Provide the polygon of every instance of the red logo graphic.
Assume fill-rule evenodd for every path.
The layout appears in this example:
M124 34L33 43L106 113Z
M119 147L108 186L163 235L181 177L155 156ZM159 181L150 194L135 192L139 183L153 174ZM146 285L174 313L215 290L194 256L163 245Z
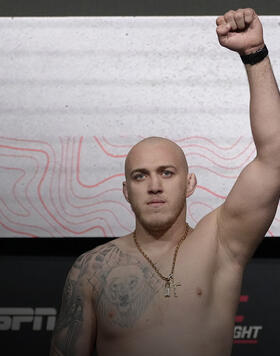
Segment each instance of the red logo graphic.
M262 326L242 325L235 325L234 332L234 337L233 343L236 344L256 344L258 343L258 339L259 333L263 328ZM235 323L241 323L245 320L245 316L243 315L236 315L235 319ZM246 303L250 300L248 295L241 295L240 298L240 302L242 303Z

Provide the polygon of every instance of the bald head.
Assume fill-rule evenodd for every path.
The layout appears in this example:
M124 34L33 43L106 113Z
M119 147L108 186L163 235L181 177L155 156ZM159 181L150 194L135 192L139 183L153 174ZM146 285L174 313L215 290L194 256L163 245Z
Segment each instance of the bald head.
M196 180L194 175L188 173L188 167L184 152L178 145L169 139L158 137L150 137L141 141L131 148L127 156L125 164L125 168L126 180L123 184L123 192L126 199L129 203L136 217L136 225L144 227L148 231L160 231L167 229L179 220L185 225L186 207L186 200L194 191L196 184ZM151 202L151 199L160 199L159 202Z
M182 149L174 142L168 139L160 137L149 137L142 140L132 147L127 156L125 162L125 174L127 179L133 166L138 163L144 163L150 159L155 155L155 157L162 157L162 164L166 158L166 164L171 164L173 159L178 164L188 173L188 167L185 155Z

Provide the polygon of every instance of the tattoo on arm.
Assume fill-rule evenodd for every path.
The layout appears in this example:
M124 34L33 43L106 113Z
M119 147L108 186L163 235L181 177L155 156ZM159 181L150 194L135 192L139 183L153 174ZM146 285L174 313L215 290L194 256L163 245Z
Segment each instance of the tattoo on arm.
M66 280L62 300L59 316L56 323L56 327L54 331L51 355L54 356L71 356L75 354L75 344L79 335L83 321L83 316L84 302L81 293L80 283L83 276L86 272L88 260L85 256L80 256L73 265L73 269L78 269L78 276L76 279L72 279L69 275Z
M82 300L79 295L75 295L75 291L77 283L78 282L68 279L65 285L65 290L63 295L63 299L59 317L57 321L56 327L58 331L66 327L73 322L82 322L82 315L83 307Z

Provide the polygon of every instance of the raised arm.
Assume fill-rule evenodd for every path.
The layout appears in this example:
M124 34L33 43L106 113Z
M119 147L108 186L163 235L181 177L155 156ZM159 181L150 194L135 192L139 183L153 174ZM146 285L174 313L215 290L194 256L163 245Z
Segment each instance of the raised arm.
M93 308L92 289L88 279L88 263L89 257L87 253L78 258L69 272L65 283L60 312L52 338L50 356L91 356L95 345L96 325L95 313Z
M255 64L245 64L250 88L250 118L252 132L257 152L256 158L242 171L225 202L217 211L218 235L221 243L227 250L230 256L240 264L244 266L269 228L274 218L279 201L280 193L280 94L272 70L271 64L268 56ZM235 11L230 11L217 19L217 34L221 45L237 52L242 56L251 54L263 49L264 44L262 24L253 9L242 9Z

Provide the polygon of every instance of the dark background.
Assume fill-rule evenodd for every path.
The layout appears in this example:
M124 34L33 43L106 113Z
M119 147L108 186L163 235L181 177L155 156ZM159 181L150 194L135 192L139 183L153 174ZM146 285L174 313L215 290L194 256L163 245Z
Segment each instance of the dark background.
M58 312L64 284L67 273L78 255L110 240L109 238L1 238L0 242L0 308L55 308ZM279 308L280 292L280 237L275 238L266 238L256 251L245 272L241 294L248 297L248 302L240 302L237 314L243 316L244 320L235 324L246 327L255 326L262 326L255 344L234 344L232 356L279 356L280 340L278 336L280 320ZM2 331L0 322L0 356L48 356L52 332L43 327L41 331L32 331L32 323L22 323L20 331Z
M183 0L48 0L0 0L0 16L161 16L187 16L220 15L230 9L234 9L250 7L254 8L259 15L280 15L280 0L249 0L245 1L239 0L214 0L216 1L202 0L191 1Z

